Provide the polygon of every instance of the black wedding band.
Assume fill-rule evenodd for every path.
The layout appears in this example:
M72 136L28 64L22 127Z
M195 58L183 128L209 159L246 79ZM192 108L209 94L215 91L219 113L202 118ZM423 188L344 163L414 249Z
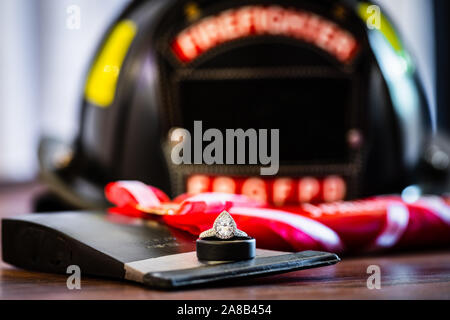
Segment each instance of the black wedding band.
M228 240L220 240L216 238L210 238L198 239L196 242L196 251L198 260L203 261L236 261L253 259L255 257L256 247L256 242L254 238L248 237L241 237L237 238L233 238Z

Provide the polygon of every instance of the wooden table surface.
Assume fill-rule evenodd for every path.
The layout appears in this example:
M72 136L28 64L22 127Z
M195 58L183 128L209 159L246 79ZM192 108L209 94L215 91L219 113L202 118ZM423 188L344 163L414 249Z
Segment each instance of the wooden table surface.
M218 300L231 299L369 299L450 299L450 251L442 251L417 252L386 255L345 258L337 265L256 279L240 281L223 287L200 288L171 292L155 291L134 283L88 277L82 275L81 290L68 290L66 284L67 276L25 271L0 262L0 299L201 299L214 299ZM12 216L29 212L31 202L35 194L43 191L42 186L36 185L0 187L0 217ZM366 269L371 265L378 265L381 271L381 289L367 289L368 274Z

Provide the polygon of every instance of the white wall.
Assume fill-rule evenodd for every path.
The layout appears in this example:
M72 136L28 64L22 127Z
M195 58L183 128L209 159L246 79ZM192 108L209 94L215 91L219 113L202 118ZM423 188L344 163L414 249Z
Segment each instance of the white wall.
M0 0L0 7L0 96L0 181L19 181L32 179L38 170L36 155L39 135L43 133L53 135L68 141L72 141L78 127L77 119L84 79L88 65L105 30L111 21L130 0ZM66 9L74 5L80 8L80 29L71 29L67 27L67 21L70 16Z
M36 50L37 44L36 32L31 32L37 29L38 23L35 13L37 9L37 2L26 0L0 0L0 7L0 141L0 180L19 180L28 179L35 174L36 169L37 117L39 113L39 92L38 88L39 56Z

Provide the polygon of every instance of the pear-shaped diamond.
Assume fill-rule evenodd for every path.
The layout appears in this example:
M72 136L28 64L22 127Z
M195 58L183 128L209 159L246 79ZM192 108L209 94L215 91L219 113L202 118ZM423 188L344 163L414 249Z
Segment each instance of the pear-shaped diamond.
M223 211L217 218L214 223L214 229L217 237L221 239L229 239L233 237L236 226L235 222L231 216L227 211Z

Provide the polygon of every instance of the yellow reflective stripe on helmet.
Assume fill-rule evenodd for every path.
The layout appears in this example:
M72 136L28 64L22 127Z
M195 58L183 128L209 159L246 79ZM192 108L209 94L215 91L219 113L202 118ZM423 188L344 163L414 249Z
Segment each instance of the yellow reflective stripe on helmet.
M381 32L391 45L395 51L399 52L403 50L403 46L401 41L394 28L387 18L380 11L380 27L379 31ZM359 3L358 9L358 13L361 18L366 22L372 17L373 13L371 10L368 10L373 4L367 2Z
M134 22L129 20L125 20L120 22L115 26L95 62L88 77L85 89L85 96L88 101L100 107L108 107L114 100L117 82L123 62L130 46L137 32L137 28Z

